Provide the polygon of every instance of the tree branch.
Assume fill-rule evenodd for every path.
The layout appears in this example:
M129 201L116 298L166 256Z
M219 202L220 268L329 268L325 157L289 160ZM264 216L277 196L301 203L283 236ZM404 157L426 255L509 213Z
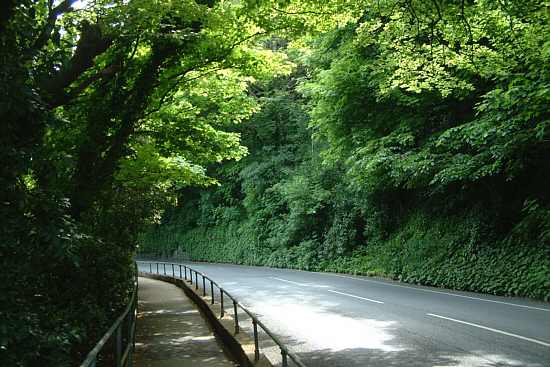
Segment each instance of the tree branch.
M272 7L272 9L278 12L289 15L303 15L307 14L320 15L334 15L334 13L326 12L307 11L295 12L284 11L284 10L278 8Z
M68 103L79 95L83 91L89 86L96 81L102 79L110 78L114 75L121 70L120 65L116 64L111 64L95 74L91 75L86 78L79 84L66 93L64 93L54 100L51 100L50 107L57 107Z
M99 25L93 25L83 21L81 34L74 54L68 64L50 78L41 83L42 89L47 93L49 98L48 102L51 107L59 106L68 101L69 95L63 90L75 81L87 70L94 65L94 58L107 50L113 42L112 38L103 34ZM85 80L81 85L83 87L81 91L94 80L90 80L87 85ZM77 86L76 90L80 89Z
M63 0L60 4L53 8L51 8L52 3L50 0L49 5L50 10L48 17L44 26L38 37L35 41L32 46L27 52L27 58L30 59L31 58L46 45L51 36L53 30L57 19L61 14L72 11L72 4L77 0Z
M469 42L471 42L473 41L473 37L470 25L465 14L465 0L461 0L461 12L460 14L464 24L465 24L469 37Z

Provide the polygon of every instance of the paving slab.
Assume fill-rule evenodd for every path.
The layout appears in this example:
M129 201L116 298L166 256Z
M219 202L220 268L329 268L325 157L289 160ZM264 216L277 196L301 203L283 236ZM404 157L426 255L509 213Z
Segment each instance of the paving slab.
M161 281L148 278L140 277L138 293L138 317L136 329L136 348L134 356L134 367L192 367L196 366L215 367L237 366L224 352L211 330L195 305L190 301L182 290L174 285Z

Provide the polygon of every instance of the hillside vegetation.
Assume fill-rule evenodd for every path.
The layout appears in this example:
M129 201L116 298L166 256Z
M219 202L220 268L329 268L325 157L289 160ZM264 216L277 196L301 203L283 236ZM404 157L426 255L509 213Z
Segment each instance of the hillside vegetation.
M547 8L535 2L468 2L407 2L367 7L358 16L299 42L269 44L295 64L290 75L252 82L248 92L259 101L260 110L233 131L238 132L249 153L239 161L211 165L207 172L222 184L205 189L190 188L179 191L178 205L166 210L159 225L151 226L141 237L141 253L168 256L181 253L193 260L226 262L386 276L403 281L466 290L550 299L550 174L550 109L550 46Z
M290 34L302 32L303 24L290 17L274 17L269 2L198 0L47 0L6 0L0 12L0 265L0 366L78 366L124 308L133 289L134 264L137 236L148 224L156 222L161 212L175 201L177 190L192 185L206 186L216 181L205 173L206 164L243 157L247 149L239 144L239 136L224 129L250 117L257 108L257 101L247 94L248 80L265 75L275 76L289 69L280 57L257 45L259 38L269 36L275 29ZM105 355L113 351L109 342Z

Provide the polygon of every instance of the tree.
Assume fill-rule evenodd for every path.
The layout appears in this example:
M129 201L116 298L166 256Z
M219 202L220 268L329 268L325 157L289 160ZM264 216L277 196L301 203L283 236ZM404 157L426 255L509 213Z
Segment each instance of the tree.
M255 109L255 102L247 95L248 81L257 73L270 73L285 61L251 43L255 36L268 34L273 24L260 25L248 13L254 6L244 3L208 1L150 1L146 0L78 2L73 0L7 2L0 21L0 104L2 169L0 178L3 222L0 235L2 264L9 279L4 279L0 313L8 320L0 332L0 360L11 365L67 365L72 358L76 362L102 332L126 300L131 280L131 263L139 227L156 217L181 187L192 184L207 185L216 182L205 174L204 164L243 156L245 152L231 126L247 118Z

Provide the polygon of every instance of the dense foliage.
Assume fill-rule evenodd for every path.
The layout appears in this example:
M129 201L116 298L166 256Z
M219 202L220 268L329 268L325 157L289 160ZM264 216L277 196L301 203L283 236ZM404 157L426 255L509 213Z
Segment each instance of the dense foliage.
M166 211L161 224L153 226L141 237L144 254L169 255L180 252L195 260L229 262L380 275L411 282L492 293L549 299L550 199L549 193L550 121L550 50L548 5L537 1L513 1L501 2L481 1L360 1L338 11L339 21L321 33L280 45L296 65L293 75L255 84L250 92L259 99L261 110L238 129L250 155L238 162L211 165L211 174L224 184L207 190L187 189L180 191L177 207Z

